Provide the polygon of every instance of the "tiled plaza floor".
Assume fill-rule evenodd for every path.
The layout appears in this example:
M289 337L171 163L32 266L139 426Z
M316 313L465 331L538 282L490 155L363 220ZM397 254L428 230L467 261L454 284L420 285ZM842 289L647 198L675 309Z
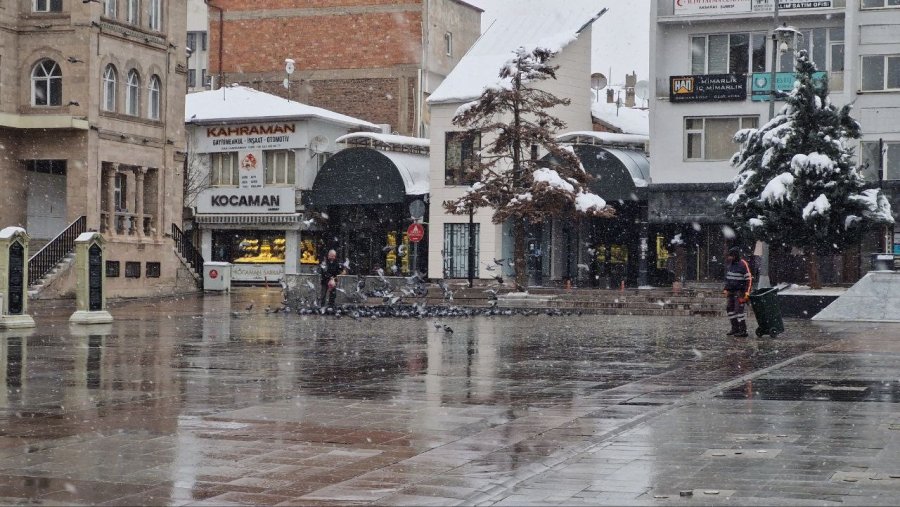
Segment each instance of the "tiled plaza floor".
M900 327L818 325L794 320L780 339L725 339L719 319L604 316L460 318L445 321L455 332L448 333L432 319L341 319L265 313L280 302L279 292L248 288L230 295L121 303L112 308L115 324L79 329L66 323L72 308L44 303L35 306L36 329L29 333L4 331L0 345L0 503L143 505L520 504L763 505L897 504L900 499L900 458L898 454L900 379Z

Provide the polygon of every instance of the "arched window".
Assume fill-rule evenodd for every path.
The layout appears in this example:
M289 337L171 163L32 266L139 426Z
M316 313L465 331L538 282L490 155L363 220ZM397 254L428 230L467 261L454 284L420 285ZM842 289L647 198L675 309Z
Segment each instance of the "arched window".
M149 11L149 28L154 31L161 31L162 23L162 0L150 0Z
M140 92L140 78L138 72L133 69L129 71L127 79L126 106L126 114L134 116L139 116Z
M109 18L115 19L117 16L117 4L118 0L105 0L104 15Z
M31 77L32 81L31 93L32 97L31 105L38 106L60 106L62 103L62 75L60 67L55 61L48 59L44 59L37 63L33 68Z
M140 0L127 0L126 13L126 22L133 24L139 24L140 18Z
M161 93L161 83L159 78L157 75L153 75L149 81L148 92L148 117L153 120L160 120Z
M117 73L115 67L111 64L106 66L103 77L103 110L108 111L116 112L117 92Z

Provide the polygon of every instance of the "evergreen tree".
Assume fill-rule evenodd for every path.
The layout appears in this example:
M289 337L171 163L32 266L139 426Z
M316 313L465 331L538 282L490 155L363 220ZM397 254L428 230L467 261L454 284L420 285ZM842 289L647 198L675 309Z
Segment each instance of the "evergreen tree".
M537 48L531 51L519 47L512 59L500 68L501 85L486 87L479 98L460 107L453 118L453 124L481 135L484 142L479 160L467 167L467 179L473 183L462 197L444 202L445 210L452 214L467 214L471 210L487 207L494 210L492 221L499 224L509 220L513 228L514 253L513 262L517 283L526 284L525 233L527 223L540 223L556 218L583 216L612 216L613 210L598 196L586 190L591 176L586 172L572 149L558 144L555 139L555 134L565 127L565 123L547 112L558 105L568 105L570 101L532 87L535 82L556 77L557 67L548 63L555 53L545 48ZM536 159L538 147L550 154L550 162L545 164Z
M894 223L889 202L871 182L867 182L853 165L853 150L848 140L860 138L860 126L850 115L850 106L836 107L830 101L827 80L814 83L815 66L809 59L806 51L799 51L795 64L795 85L779 115L758 129L744 129L736 134L735 141L743 144L731 161L740 170L734 182L734 189L725 202L727 214L737 227L755 240L804 249L809 262L811 286L819 287L817 257L842 252L846 247L858 244L863 234L873 225Z

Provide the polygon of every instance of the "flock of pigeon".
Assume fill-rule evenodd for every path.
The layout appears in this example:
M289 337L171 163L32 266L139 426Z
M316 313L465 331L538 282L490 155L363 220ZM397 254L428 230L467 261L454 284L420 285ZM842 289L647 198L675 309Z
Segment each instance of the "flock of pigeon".
M558 316L569 316L582 313L555 309L497 308L499 290L505 285L502 275L495 276L496 285L486 288L483 292L488 295L489 304L485 307L457 306L453 304L454 289L443 280L437 280L437 286L442 292L442 303L429 306L424 302L428 294L428 284L419 273L406 277L404 286L395 287L379 267L371 290L366 290L368 282L366 277L358 276L352 293L340 287L334 289L346 296L350 302L333 307L320 306L317 287L309 278L305 282L306 288L304 296L295 301L283 301L280 307L265 306L264 313L268 315L293 313L300 315L317 315L356 319L373 318L389 318L412 319L488 316L531 316L535 315ZM232 312L232 316L239 317L252 313L254 306L252 302L243 312ZM494 259L494 266L486 266L488 272L504 265L504 260ZM381 304L368 304L371 298L381 298ZM522 287L515 283L516 290L525 291ZM445 332L453 333L449 326L445 326ZM407 300L420 300L410 304Z

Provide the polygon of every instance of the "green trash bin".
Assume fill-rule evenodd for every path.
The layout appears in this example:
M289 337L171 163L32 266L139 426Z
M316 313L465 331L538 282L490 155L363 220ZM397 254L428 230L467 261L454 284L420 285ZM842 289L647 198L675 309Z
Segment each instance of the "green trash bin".
M780 309L778 302L778 288L772 288L756 289L749 296L750 301L758 326L755 331L757 336L769 335L773 338L784 332L784 326Z

